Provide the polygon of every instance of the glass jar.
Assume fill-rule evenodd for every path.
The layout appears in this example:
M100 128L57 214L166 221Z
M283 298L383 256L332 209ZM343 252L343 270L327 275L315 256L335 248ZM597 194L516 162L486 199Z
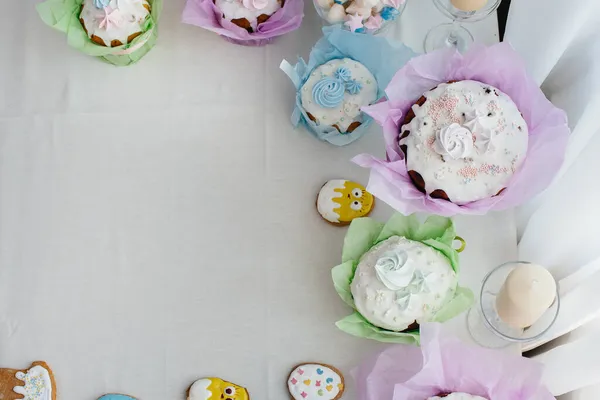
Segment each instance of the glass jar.
M325 25L337 25L344 29L359 33L375 34L379 33L387 26L394 21L397 20L405 8L407 0L313 0L314 6Z

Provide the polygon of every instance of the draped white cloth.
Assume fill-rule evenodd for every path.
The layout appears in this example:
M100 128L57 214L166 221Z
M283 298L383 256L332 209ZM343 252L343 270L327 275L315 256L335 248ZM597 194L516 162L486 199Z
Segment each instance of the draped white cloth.
M569 2L562 0L513 0L507 25L505 40L509 41L524 58L532 74L552 102L567 112L572 133L564 166L552 186L533 201L519 210L518 221L520 238L519 253L521 259L536 262L549 268L559 281L562 297L561 311L556 324L540 341L527 347L531 348L555 339L560 346L547 351L536 357L547 365L546 379L554 394L559 395L584 387L589 388L568 395L574 399L597 399L600 387L589 387L600 383L600 344L592 339L600 312L600 181L597 176L600 171L600 4L597 0L580 0Z

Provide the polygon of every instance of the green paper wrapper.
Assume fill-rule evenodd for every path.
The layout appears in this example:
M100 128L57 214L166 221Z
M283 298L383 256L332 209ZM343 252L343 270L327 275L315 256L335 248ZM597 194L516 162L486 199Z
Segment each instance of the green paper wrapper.
M407 217L396 213L385 225L370 218L361 218L353 220L345 237L342 254L342 263L332 269L332 277L335 289L344 302L356 310L350 287L356 271L360 258L374 246L383 241L393 236L402 236L408 239L421 242L437 250L447 257L454 271L458 274L459 270L458 251L453 248L453 241L457 238L452 219L432 215L422 224L414 214ZM337 327L343 331L355 336L391 343L419 344L419 331L397 332L384 329L374 326L355 310L354 313L337 322ZM442 322L450 319L470 308L474 301L473 293L469 289L458 286L454 296L434 315L433 322Z
M126 66L137 62L153 48L158 37L157 25L162 6L162 0L149 0L151 7L151 12L144 24L143 29L144 33L125 45L116 47L105 47L92 42L88 37L79 19L82 4L84 0L48 0L37 5L37 10L42 20L49 26L66 34L68 44L81 52L118 66Z

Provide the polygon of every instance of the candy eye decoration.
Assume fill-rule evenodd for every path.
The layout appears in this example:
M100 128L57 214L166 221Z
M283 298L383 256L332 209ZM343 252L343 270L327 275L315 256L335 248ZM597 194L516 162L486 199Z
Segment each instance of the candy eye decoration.
M230 386L226 388L225 387L224 393L229 396L231 396L235 395L236 391L234 387Z
M350 208L356 211L360 210L362 207L362 203L358 201L355 200L350 204Z
M363 194L362 190L358 188L355 188L352 192L353 196L356 198L361 198Z

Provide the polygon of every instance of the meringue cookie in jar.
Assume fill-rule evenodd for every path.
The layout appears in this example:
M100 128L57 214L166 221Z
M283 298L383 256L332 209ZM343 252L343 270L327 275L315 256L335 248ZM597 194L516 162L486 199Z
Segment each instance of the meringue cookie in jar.
M362 33L376 33L393 21L399 17L405 6L407 0L312 0L318 13L323 19L325 24L338 25L353 32Z

